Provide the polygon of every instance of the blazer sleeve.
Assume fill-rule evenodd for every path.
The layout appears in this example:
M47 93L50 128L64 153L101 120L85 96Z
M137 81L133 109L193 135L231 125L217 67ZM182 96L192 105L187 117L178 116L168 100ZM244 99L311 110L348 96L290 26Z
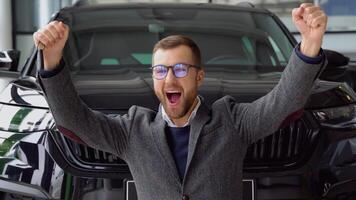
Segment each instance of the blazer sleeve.
M246 143L250 144L277 131L287 117L292 115L294 113L301 113L313 87L313 83L320 74L327 63L326 58L324 53L321 53L322 61L318 64L313 64L307 63L296 54L296 50L295 48L288 63L278 83L269 93L262 97L251 103L236 103L234 99L231 97L225 99L225 103L230 114L232 122L238 132Z
M53 76L46 78L39 76L40 80L40 84L44 92L52 114L59 130L63 134L80 141L91 147L112 153L122 158L127 148L130 127L133 121L137 107L134 106L130 108L128 114L122 116L112 117L91 109L81 100L72 82L67 65L63 69Z

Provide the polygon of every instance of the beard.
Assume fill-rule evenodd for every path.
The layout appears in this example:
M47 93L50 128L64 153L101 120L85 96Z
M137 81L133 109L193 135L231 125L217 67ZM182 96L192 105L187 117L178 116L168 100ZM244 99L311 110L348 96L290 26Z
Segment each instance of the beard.
M197 97L197 93L196 92L192 92L182 93L181 94L179 98L179 103L176 107L169 104L169 99L166 94L167 93L161 92L160 94L156 94L166 113L170 119L179 119L184 117L189 114L189 112L193 110L194 103Z

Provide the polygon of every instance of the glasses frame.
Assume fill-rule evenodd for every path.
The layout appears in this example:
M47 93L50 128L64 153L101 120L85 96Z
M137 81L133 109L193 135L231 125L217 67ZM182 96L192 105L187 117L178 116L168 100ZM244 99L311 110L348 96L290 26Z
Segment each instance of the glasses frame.
M177 63L173 65L165 65L161 64L155 65L149 68L152 70L152 74L153 78L157 79L158 80L162 80L166 78L168 74L170 68L171 70L172 68L173 74L176 78L182 78L187 76L189 72L189 68L194 67L192 68L201 69L201 66L195 65L184 63ZM155 67L158 67L159 66L163 67L167 69L167 72L164 77L160 78L155 77L153 71ZM174 68L178 65L183 65L187 66L187 72L184 76L178 77L176 74Z

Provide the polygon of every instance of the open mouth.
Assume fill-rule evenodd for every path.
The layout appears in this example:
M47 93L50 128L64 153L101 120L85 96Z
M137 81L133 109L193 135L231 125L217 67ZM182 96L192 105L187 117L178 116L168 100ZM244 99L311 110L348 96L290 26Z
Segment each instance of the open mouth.
M175 105L178 104L179 101L181 96L181 94L182 93L173 91L171 92L166 92L166 94L167 98L170 103L171 104Z

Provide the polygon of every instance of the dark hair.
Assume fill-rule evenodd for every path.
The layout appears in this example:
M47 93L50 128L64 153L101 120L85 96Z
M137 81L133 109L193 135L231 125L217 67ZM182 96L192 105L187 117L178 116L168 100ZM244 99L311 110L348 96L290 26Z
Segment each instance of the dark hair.
M177 47L181 45L184 45L190 48L193 54L193 58L196 63L195 64L199 66L201 65L201 55L200 50L197 44L190 38L186 36L180 35L172 35L162 39L156 43L153 49L153 53L154 53L159 49L164 49L164 50L168 49L172 49Z

